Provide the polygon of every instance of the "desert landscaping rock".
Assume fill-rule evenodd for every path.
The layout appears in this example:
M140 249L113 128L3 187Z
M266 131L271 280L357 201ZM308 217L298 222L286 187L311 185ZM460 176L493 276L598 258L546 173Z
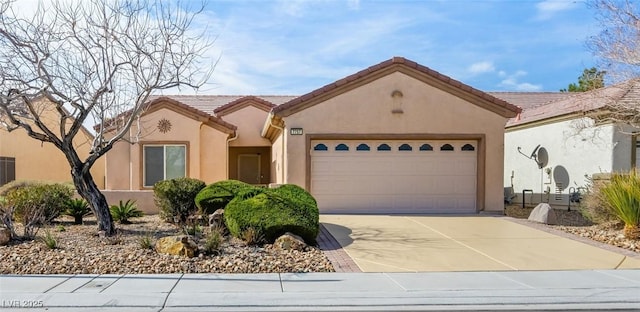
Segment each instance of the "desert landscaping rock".
M301 237L297 235L288 232L276 239L274 245L277 249L284 250L291 250L304 251L307 245Z
M0 227L0 246L2 246L8 244L11 240L11 230L8 228L4 227Z
M198 251L198 246L192 239L187 236L173 236L163 237L157 240L155 247L156 252L163 254L173 255L178 256L195 257Z
M554 209L552 209L550 205L546 203L539 203L533 210L529 215L528 220L531 221L546 224L553 225L557 224L557 218Z
M139 239L145 235L152 235L155 242L159 237L181 235L178 227L162 222L156 215L133 219L134 223L129 225L118 225L118 235L111 238L102 238L96 235L95 218L85 218L85 225L72 225L73 219L62 218L62 222L48 228L58 241L58 249L49 249L39 240L20 242L12 241L8 246L0 246L0 274L117 274L194 273L259 273L282 272L334 272L333 267L322 251L314 247L310 247L304 252L279 250L269 244L262 247L248 246L243 242L236 239L227 237L218 256L201 254L193 258L160 254L150 249L141 249ZM204 245L204 239L194 240L201 250ZM64 226L64 232L60 232L59 224Z

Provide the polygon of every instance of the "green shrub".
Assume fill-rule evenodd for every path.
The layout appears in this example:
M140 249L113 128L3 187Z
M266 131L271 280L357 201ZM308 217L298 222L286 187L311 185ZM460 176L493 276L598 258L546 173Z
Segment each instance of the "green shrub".
M79 198L75 198L69 200L66 204L66 208L63 214L74 217L74 224L78 224L78 225L83 223L83 217L88 215L92 212L88 204L84 199Z
M140 248L143 249L152 249L154 248L153 237L151 233L147 233L142 236L138 238L138 243Z
M27 214L32 215L40 215L43 223L48 223L59 216L66 208L66 203L70 200L74 190L68 185L56 183L51 184L33 183L23 183L18 187L12 188L7 191L5 198L8 205L14 208L14 217L19 221L23 222L28 218Z
M613 174L609 183L602 186L601 191L603 197L614 215L625 224L624 233L625 237L632 239L640 239L640 176L634 170L627 174Z
M226 206L224 216L226 225L233 236L243 239L243 234L247 229L252 228L263 236L266 242L272 243L277 238L287 232L293 233L300 236L309 244L314 244L319 230L319 212L315 199L303 189L294 185L284 185L274 189L263 189L237 194L239 195Z
M57 240L53 234L48 230L47 231L46 229L45 234L42 238L43 243L50 249L53 249L51 250L58 248L58 244Z
M211 255L216 255L220 253L224 239L223 231L218 230L213 230L208 233L205 239L204 250L205 253Z
M219 209L224 209L228 203L236 197L240 193L255 189L257 188L241 181L233 180L224 180L209 185L200 191L195 198L195 203L201 214L208 215Z
M583 198L580 204L579 209L580 213L587 219L595 223L602 223L612 221L619 221L607 204L600 189L609 181L607 180L589 178L589 182L587 185L587 193L583 195Z
M155 202L160 211L159 216L167 222L183 224L187 221L188 217L195 214L197 210L195 204L196 195L207 185L204 182L196 179L188 178L179 178L177 179L164 180L156 183L153 188Z
M123 224L127 224L131 223L129 220L130 218L141 217L144 215L142 211L138 210L135 204L135 200L127 200L124 204L122 200L120 200L118 205L111 205L110 210L111 214L114 220Z

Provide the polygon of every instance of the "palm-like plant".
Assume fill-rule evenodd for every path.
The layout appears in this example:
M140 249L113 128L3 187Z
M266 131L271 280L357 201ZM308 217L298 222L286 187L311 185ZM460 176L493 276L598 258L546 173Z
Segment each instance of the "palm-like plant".
M110 210L111 214L114 220L122 224L128 224L132 223L129 220L130 218L141 217L144 215L142 211L138 210L135 204L135 200L127 200L124 204L122 200L120 200L118 205L111 205Z
M613 174L610 182L600 190L606 203L617 218L624 222L624 236L630 239L640 239L640 175L633 170L628 174L623 175L619 174Z
M66 208L63 213L70 216L74 217L74 224L83 224L83 217L88 215L92 212L89 207L88 203L84 199L76 198L70 200L66 202Z

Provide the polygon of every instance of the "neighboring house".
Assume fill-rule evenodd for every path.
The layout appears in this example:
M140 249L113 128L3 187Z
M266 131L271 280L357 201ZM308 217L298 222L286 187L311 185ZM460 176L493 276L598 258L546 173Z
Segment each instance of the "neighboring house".
M485 211L502 211L503 207L504 128L508 119L520 112L519 108L493 96L468 86L407 59L396 57L298 97L272 97L170 96L153 98L141 119L141 140L138 144L119 143L106 154L106 189L127 191L148 190L159 180L185 176L200 179L208 183L231 178L259 185L293 183L305 188L314 195L322 212L446 213L475 213Z
M522 113L507 123L505 138L505 158L504 187L513 188L513 195L517 195L514 201L522 203L522 190L531 190L534 195L527 192L525 199L527 203L548 202L555 205L569 205L570 194L577 192L584 192L592 175L596 173L605 173L629 170L640 165L640 146L634 133L638 130L614 122L594 124L587 114L597 113L606 114L608 105L619 105L623 103L640 103L640 84L636 79L621 84L583 93L527 94L493 94L523 108ZM540 165L533 159L532 154L539 158Z
M62 152L51 143L39 141L28 136L25 130L21 128L8 132L0 126L0 185L16 180L31 180L53 182L72 182L71 170L68 161ZM39 109L41 119L49 129L59 129L59 114L52 106L40 101ZM89 156L93 135L84 127L78 134L75 139L74 145L81 158ZM96 183L100 188L104 188L104 159L99 159L92 168L91 172ZM37 126L31 125L37 131Z

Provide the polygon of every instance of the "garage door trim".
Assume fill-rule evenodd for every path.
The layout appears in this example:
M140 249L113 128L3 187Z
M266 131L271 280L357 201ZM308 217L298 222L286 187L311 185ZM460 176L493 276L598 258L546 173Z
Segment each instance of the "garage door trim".
M485 159L486 151L485 142L486 138L485 134L307 134L305 136L305 146L306 150L305 165L306 174L305 181L305 189L311 192L311 153L312 147L311 142L314 140L347 140L351 141L356 140L472 140L477 141L477 158L476 171L477 175L476 179L476 212L483 211L485 207Z

